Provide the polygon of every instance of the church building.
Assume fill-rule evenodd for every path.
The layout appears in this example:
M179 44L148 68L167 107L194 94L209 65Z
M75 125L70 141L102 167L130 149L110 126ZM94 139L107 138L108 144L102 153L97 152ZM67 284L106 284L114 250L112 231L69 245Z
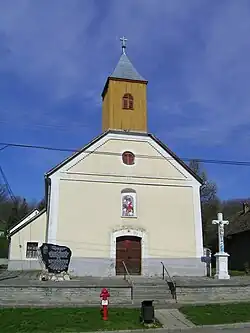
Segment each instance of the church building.
M108 77L102 93L102 133L79 151L66 159L45 174L45 188L46 208L41 211L35 210L23 219L9 231L10 244L8 270L41 269L37 250L44 243L49 243L67 246L73 251L68 273L75 276L113 276L123 274L126 268L131 275L154 276L161 276L164 263L171 275L201 276L205 274L205 264L201 262L203 251L200 193L201 179L161 141L148 131L147 122L147 80L138 73L127 56L125 41L123 37L121 57L113 73Z

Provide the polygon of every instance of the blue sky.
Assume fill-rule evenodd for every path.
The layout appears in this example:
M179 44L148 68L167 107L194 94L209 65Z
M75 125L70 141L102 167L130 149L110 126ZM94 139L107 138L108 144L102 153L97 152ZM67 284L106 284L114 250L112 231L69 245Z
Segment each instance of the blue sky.
M107 77L116 65L121 53L119 38L124 35L128 38L127 54L136 68L148 81L148 99L149 129L181 157L250 161L249 141L250 137L250 74L250 2L246 0L128 0L124 1L110 0L19 0L5 1L0 2L0 142L7 142L79 149L101 132L101 93ZM69 154L65 152L12 148L8 148L0 152L0 163L4 170L14 193L30 199L41 199L44 191L43 174ZM205 165L211 179L216 180L221 198L249 197L249 167L218 165Z

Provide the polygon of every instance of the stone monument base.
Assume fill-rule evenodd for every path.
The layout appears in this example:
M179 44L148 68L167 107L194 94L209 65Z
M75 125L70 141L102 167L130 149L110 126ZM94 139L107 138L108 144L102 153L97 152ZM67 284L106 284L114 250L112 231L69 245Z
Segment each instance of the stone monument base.
M71 279L69 274L67 272L55 273L49 273L46 271L44 271L40 274L39 279L41 281L69 281Z
M225 252L219 252L214 255L216 258L216 273L214 277L215 279L219 279L221 280L226 279L226 280L230 279L230 275L228 273L228 260L229 254Z

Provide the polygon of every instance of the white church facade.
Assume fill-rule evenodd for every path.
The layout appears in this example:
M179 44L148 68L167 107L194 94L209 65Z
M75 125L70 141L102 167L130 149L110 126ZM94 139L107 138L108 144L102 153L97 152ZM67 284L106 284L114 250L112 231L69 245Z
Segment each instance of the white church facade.
M123 45L123 53L113 74L109 76L102 94L103 102L103 133L82 149L45 174L46 207L42 212L34 211L9 231L10 242L8 270L42 269L37 254L37 249L43 242L68 246L72 252L69 274L81 276L113 276L123 274L126 267L131 275L156 276L162 274L162 262L172 275L204 275L205 267L201 260L203 250L200 193L201 180L165 145L158 139L147 131L147 108L146 93L147 81L138 74L125 53Z

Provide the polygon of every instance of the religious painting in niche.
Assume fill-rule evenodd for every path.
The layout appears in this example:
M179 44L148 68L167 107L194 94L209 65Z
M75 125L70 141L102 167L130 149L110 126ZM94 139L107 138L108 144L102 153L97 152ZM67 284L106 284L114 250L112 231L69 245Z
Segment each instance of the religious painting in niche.
M122 160L124 164L129 165L133 165L135 162L135 155L131 152L127 151L123 153L122 156Z
M124 94L122 102L123 106L123 109L132 110L134 109L134 100L132 95L128 93Z
M122 193L121 197L122 203L122 217L135 217L136 215L136 194L134 190L123 190Z

